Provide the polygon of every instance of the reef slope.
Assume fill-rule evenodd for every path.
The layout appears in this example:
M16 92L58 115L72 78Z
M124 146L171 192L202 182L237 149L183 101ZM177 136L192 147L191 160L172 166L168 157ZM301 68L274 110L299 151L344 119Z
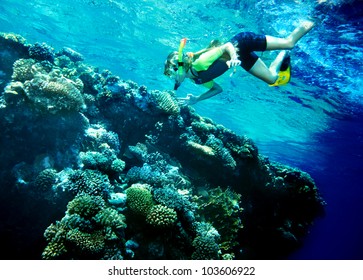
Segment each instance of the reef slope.
M3 258L85 259L281 259L300 246L314 220L324 213L324 202L312 178L301 170L270 161L259 153L253 141L245 136L240 136L209 119L201 117L190 107L179 107L173 92L150 90L131 81L125 81L106 70L102 71L84 63L82 55L68 48L56 51L45 43L28 44L20 35L0 34L0 122L1 136L0 170L2 206L7 214L1 227L2 241L9 242L20 254L3 253ZM5 231L15 231L11 238ZM26 252L35 249L36 256ZM25 234L32 227L32 235Z

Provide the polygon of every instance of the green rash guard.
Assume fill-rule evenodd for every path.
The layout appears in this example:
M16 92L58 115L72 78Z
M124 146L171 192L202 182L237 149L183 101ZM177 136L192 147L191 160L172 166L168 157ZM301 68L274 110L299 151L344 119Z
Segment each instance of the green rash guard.
M214 83L212 80L221 75L229 69L226 63L227 60L222 56L223 52L220 47L216 47L204 53L197 58L192 64L192 74L196 77L191 79L197 84L201 84L208 88L212 88Z
M213 63L215 61L222 56L223 52L222 52L221 48L217 47L205 53L204 53L197 59L192 63L193 68L198 72L207 70Z

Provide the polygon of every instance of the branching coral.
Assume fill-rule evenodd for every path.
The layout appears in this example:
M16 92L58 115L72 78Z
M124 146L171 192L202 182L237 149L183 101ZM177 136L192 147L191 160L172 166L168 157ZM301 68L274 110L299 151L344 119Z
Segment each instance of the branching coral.
M211 224L202 222L197 224L197 236L193 239L192 245L195 249L191 257L192 259L199 260L213 260L220 259L221 253L218 243L219 235L218 233Z
M84 60L83 56L79 53L72 49L67 47L65 47L63 48L56 54L61 56L64 55L71 59L72 62L76 62Z
M33 65L35 64L35 60L33 59L20 59L14 62L12 79L16 81L25 82L25 81L33 79L35 74L36 74L34 70Z
M68 203L66 215L62 219L62 220L50 225L46 230L44 235L48 244L43 252L42 258L47 259L52 259L75 258L88 259L99 258L122 259L121 251L124 242L123 238L126 225L124 216L114 209L107 206L104 200L98 196L83 195L73 199ZM115 250L116 246L120 249Z
M29 50L29 54L31 58L33 58L37 60L46 60L52 62L54 61L55 53L54 54L54 49L46 44L47 43L35 43L34 45L30 46Z
M71 201L68 203L67 210L69 214L77 214L81 216L81 217L90 218L96 215L99 211L105 207L105 204L103 199L99 196L93 196L86 194L85 194L75 198Z
M76 195L81 194L100 195L104 197L108 197L110 193L113 189L113 187L110 183L108 177L99 171L97 170L91 170L87 169L85 170L75 170L69 175L69 179L67 189L71 192Z
M207 142L206 140L206 145L211 147L215 152L215 153L222 162L224 166L229 167L227 168L235 169L237 165L237 164L230 152L227 148L225 148L222 141L214 136L215 135L209 134Z
M83 164L83 167L87 169L92 169L105 170L109 169L110 165L112 164L112 160L111 160L100 152L89 151L87 152L81 152L80 154L80 158Z
M164 174L159 170L153 166L149 164L145 163L142 167L139 167L135 166L130 169L127 174L127 178L129 182L134 183L140 182L157 186L161 186L165 180L166 178L165 174Z
M103 127L100 125L91 125L86 129L85 134L86 138L84 140L85 145L91 150L94 151L101 152L103 151L102 147L106 144L109 148L111 150L116 154L119 153L120 149L120 141L118 136L115 132L109 131L108 131Z
M212 147L206 145L202 145L193 141L187 141L187 143L186 144L189 149L196 154L201 156L212 157L216 157L216 154Z
M100 170L106 173L120 173L124 170L125 166L125 162L120 159L116 158L117 157L113 154L105 156L106 153L102 153L93 151L89 151L87 152L81 152L80 155L80 159L83 165L83 168L88 169Z
M45 259L49 260L54 259L59 259L63 257L67 252L67 249L65 244L65 240L67 232L67 228L64 224L60 222L56 222L56 224L52 224L45 230L44 235L48 244L45 248L42 254L42 258Z
M110 227L114 229L123 228L127 227L126 226L125 221L125 216L117 212L116 210L109 207L105 208L100 211L94 216L94 221L95 219L96 223L106 227Z
M105 240L103 235L101 231L95 231L91 233L83 232L78 229L71 229L71 230L67 232L66 239L66 241L71 243L71 247L72 245L76 250L80 251L81 254L84 253L89 257L102 253L102 252L105 248Z
M149 224L155 227L162 228L170 227L175 224L175 223L177 219L177 215L174 209L161 205L154 205L150 210L147 215L146 220Z

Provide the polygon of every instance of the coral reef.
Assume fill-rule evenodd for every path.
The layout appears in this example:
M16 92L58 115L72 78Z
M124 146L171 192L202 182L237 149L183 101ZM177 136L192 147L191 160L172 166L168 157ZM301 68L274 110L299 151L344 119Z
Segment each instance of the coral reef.
M220 236L214 227L207 223L202 222L197 224L197 234L192 243L194 250L193 254L192 254L191 258L197 260L211 260L220 259L221 255L220 249L217 242Z
M44 233L46 246L34 251L45 259L275 259L285 257L299 246L316 218L324 213L324 202L313 179L304 171L271 161L260 154L252 140L245 136L240 136L209 119L201 117L190 107L179 107L174 94L168 91L150 90L131 81L125 81L106 70L101 71L84 63L82 55L68 47L57 51L43 43L28 44L21 36L0 33L0 123L2 151L0 157L0 175L4 190L0 194L16 201L19 195L43 206L49 211L34 211L35 223L28 223ZM25 224L14 213L12 224ZM28 236L29 229L25 228L23 236Z
M243 227L241 219L243 209L240 207L241 195L230 189L222 190L219 186L218 188L210 189L205 194L195 198L197 205L196 212L202 220L206 221L213 225L220 235L219 246L224 253L231 252L234 246L238 245L237 241L236 241L238 233Z
M113 259L122 259L122 253L124 241L123 237L126 226L124 222L124 216L111 207L107 206L105 201L99 196L82 195L75 198L68 203L66 214L62 220L50 225L46 230L44 235L48 243L42 254L43 259L65 259L69 258L84 259L102 258ZM115 245L120 249L115 251Z

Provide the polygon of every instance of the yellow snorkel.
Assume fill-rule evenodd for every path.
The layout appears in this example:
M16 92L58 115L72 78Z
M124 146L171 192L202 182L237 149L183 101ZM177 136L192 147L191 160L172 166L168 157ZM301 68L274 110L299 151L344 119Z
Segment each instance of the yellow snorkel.
M178 51L178 76L181 77L182 77L183 73L183 68L184 64L183 59L183 50L186 44L187 39L186 38L182 38L184 39L181 39ZM174 86L174 90L177 90L181 83L182 82L177 80Z
M182 69L183 71L182 67L184 66L183 59L183 50L186 44L187 39L186 38L182 38L184 39L181 39L178 52L178 71L180 76L182 73Z

